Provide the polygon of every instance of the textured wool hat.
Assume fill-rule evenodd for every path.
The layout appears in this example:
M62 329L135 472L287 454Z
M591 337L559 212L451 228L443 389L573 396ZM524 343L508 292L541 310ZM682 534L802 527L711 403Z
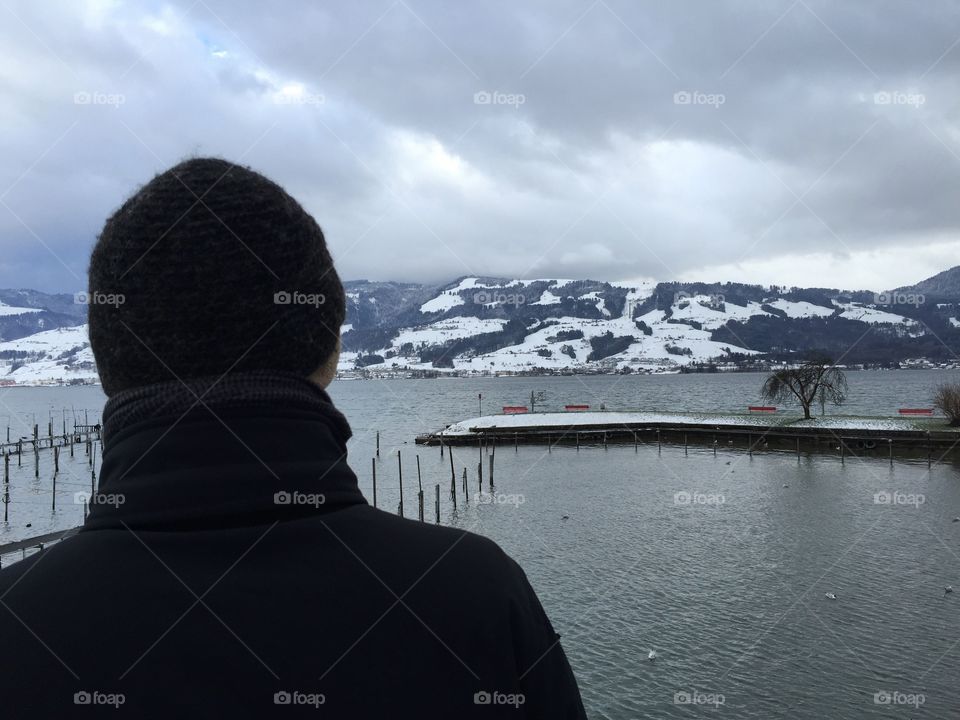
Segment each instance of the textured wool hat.
M89 271L89 336L105 394L148 384L254 370L287 371L306 377L322 366L335 350L345 314L345 296L322 232L313 218L281 187L256 172L222 159L191 159L159 174L128 199L107 221L93 251Z

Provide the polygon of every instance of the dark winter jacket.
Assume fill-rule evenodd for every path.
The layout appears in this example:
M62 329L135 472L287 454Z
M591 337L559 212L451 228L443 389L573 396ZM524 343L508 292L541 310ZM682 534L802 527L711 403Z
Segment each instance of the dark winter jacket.
M345 459L349 427L322 391L295 388L290 402L277 392L252 392L233 402L228 383L190 408L144 391L139 399L106 413L103 465L91 513L81 532L0 572L0 718L128 717L147 718L407 718L457 720L468 718L584 718L579 692L557 636L521 569L491 541L458 529L403 519L368 506Z

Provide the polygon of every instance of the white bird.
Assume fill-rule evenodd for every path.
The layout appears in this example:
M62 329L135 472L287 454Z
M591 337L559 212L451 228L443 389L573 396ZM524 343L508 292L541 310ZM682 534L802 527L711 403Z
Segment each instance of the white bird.
M951 585L947 585L944 590L945 594L951 593L953 592L953 588Z
M837 598L836 594L832 592L827 592L826 594L825 592L825 597L832 600L836 600Z
M650 650L648 654L648 659L649 661L653 661L657 658L657 654L655 650Z

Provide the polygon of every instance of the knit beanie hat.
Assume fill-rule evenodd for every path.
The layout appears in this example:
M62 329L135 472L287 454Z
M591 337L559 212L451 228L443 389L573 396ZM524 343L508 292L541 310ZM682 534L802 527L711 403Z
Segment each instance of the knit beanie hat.
M109 396L126 389L154 383L255 370L287 371L306 377L321 367L335 350L345 314L345 294L318 223L281 187L253 170L219 159L202 158L185 161L151 179L108 219L92 253L89 271L89 336L104 391Z

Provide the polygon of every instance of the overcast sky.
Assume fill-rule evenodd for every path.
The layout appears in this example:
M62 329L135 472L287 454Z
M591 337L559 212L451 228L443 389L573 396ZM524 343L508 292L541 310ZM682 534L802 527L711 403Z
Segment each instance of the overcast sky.
M469 274L521 277L734 281L881 290L919 280L960 263L960 2L952 0L685 0L495 0L478 3L424 0L265 3L240 0L145 2L0 0L0 286L73 292L84 287L89 250L106 216L151 175L190 155L218 155L260 170L284 186L313 213L325 232L343 277L438 282Z

